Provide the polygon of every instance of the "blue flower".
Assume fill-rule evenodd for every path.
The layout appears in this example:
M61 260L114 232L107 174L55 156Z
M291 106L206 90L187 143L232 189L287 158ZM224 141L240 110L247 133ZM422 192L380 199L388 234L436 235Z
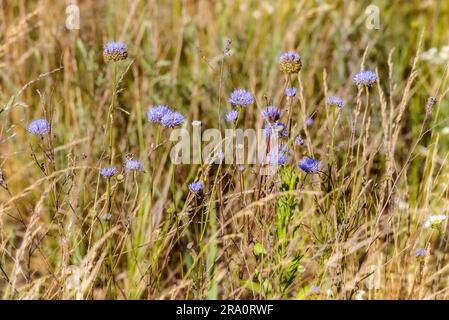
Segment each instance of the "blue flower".
M363 70L355 74L353 79L355 84L358 86L362 85L366 86L370 86L376 82L377 80L377 76L375 72L371 70Z
M242 106L244 107L249 105L253 103L254 102L254 98L251 93L247 91L244 89L235 89L231 94L229 100L230 103L235 106Z
M172 112L172 110L166 106L162 105L158 105L150 108L147 112L147 117L150 122L155 123L160 123L163 117L167 114L171 112Z
M316 294L320 292L320 288L319 286L311 285L310 288L311 293Z
M303 145L304 143L304 139L300 136L298 135L295 139L295 144L298 145Z
M281 115L281 111L275 106L269 106L263 111L262 112L262 117L266 120L270 122L275 122L279 120Z
M285 95L288 97L292 97L296 96L297 90L295 87L289 87L285 89Z
M105 178L109 178L113 176L117 173L117 168L115 167L104 167L106 168L102 168L100 172L101 176L103 176Z
M340 98L336 96L330 96L326 98L326 104L330 106L333 106L341 108L344 107L345 104L343 100Z
M427 254L427 250L424 248L419 248L421 249L417 249L414 253L414 256L417 257L421 257L426 255Z
M310 118L307 118L305 122L306 126L311 126L313 123L313 119L309 117Z
M226 121L230 123L235 123L238 117L238 111L234 110L229 111L226 115Z
M42 136L43 135L51 130L51 126L47 120L43 119L38 119L31 122L28 127L28 132L34 135L38 135Z
M269 164L272 165L284 165L287 163L288 159L288 151L287 146L285 146L279 145L278 148L274 148L268 153L267 158Z
M276 122L272 124L270 123L266 123L264 127L263 132L265 136L271 136L273 133L278 135L278 137L286 137L288 136L288 132L284 123L280 122Z
M298 164L298 167L307 173L314 173L320 170L320 163L319 161L309 157L303 157Z
M127 159L124 166L126 171L127 172L136 171L138 172L143 171L143 167L140 161L132 159Z
M193 193L199 193L203 188L203 183L200 181L196 181L191 183L188 185L189 190Z
M163 116L160 122L163 126L167 128L171 128L182 124L185 120L184 116L178 112L176 111L171 111Z
M301 70L302 64L301 58L300 55L295 52L291 51L288 51L283 53L279 55L278 61L279 65L281 71L286 73L289 74L297 73Z
M103 50L103 54L105 61L118 61L126 59L128 55L127 51L127 47L125 43L121 41L117 42L112 41L105 44Z

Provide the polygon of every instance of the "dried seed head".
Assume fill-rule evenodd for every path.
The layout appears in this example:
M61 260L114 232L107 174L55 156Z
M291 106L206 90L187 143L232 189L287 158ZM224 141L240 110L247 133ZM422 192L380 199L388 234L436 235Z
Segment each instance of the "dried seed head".
M302 66L302 63L300 55L295 52L291 51L287 52L285 52L280 55L278 60L279 64L279 67L281 71L287 74L293 74L297 73L301 70Z

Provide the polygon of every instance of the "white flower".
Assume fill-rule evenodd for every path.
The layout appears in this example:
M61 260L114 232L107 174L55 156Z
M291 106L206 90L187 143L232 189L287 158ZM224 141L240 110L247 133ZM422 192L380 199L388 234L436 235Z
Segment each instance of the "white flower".
M357 291L355 298L357 300L365 300L364 295L367 293L363 290L358 290L360 291Z
M442 223L443 221L447 219L447 216L445 215L433 215L429 217L424 224L424 228L435 227Z

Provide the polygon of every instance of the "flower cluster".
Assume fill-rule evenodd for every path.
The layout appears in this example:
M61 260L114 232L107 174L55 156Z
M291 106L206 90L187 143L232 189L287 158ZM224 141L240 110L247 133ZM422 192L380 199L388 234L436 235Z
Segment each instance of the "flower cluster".
M150 108L147 112L147 117L150 122L154 123L158 123L167 128L170 128L181 125L185 121L185 117L180 113L169 108L169 107L162 105L158 105Z
M51 126L47 120L43 119L39 119L32 121L28 126L28 132L34 135L42 136L43 135L51 130Z
M110 178L114 176L118 171L116 167L112 166L113 167L105 167L100 170L100 174L105 178Z
M362 70L354 75L354 83L358 86L370 86L376 82L377 80L377 75L374 71L370 70Z
M307 173L314 173L319 171L320 169L320 163L319 161L309 157L303 157L298 164L298 167Z
M235 123L238 117L238 111L234 110L229 111L226 115L226 121L232 124Z
M191 190L189 191L195 194L199 193L203 189L203 185L202 181L194 181L188 185L188 189Z
M288 136L288 132L286 128L286 126L283 122L277 121L278 122L270 123L266 123L263 129L263 131L264 135L268 137L272 135L277 135L277 137L279 137L284 138Z
M252 94L246 90L244 89L235 89L231 94L229 100L228 100L230 104L235 105L233 106L245 107L253 103L254 103L254 98Z
M287 74L292 74L297 73L301 70L302 66L302 63L300 55L295 52L291 51L289 51L281 54L278 59L279 67L281 71Z
M297 89L294 87L289 87L285 89L285 95L288 97L295 97L297 92Z
M340 98L336 96L330 96L326 98L326 103L328 106L332 106L340 108L343 108L345 104L343 100Z
M127 159L124 165L125 169L125 171L129 173L129 172L136 171L134 172L141 173L139 172L143 171L143 167L140 161L132 159Z
M430 227L434 228L438 228L441 223L447 219L447 216L445 215L433 215L429 217L424 224L424 228L428 228Z
M115 62L126 59L128 56L127 48L126 44L120 41L116 42L112 41L105 44L103 50L103 55L104 59L106 62L113 61Z
M262 118L266 120L271 123L276 122L280 119L281 113L281 111L275 106L269 106L263 111L262 112Z

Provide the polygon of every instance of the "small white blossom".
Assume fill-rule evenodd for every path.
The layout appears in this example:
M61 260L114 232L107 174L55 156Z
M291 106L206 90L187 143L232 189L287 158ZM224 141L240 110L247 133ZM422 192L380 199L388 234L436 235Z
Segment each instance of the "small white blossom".
M424 224L424 228L435 227L437 226L447 219L447 216L445 215L433 215L429 217Z

